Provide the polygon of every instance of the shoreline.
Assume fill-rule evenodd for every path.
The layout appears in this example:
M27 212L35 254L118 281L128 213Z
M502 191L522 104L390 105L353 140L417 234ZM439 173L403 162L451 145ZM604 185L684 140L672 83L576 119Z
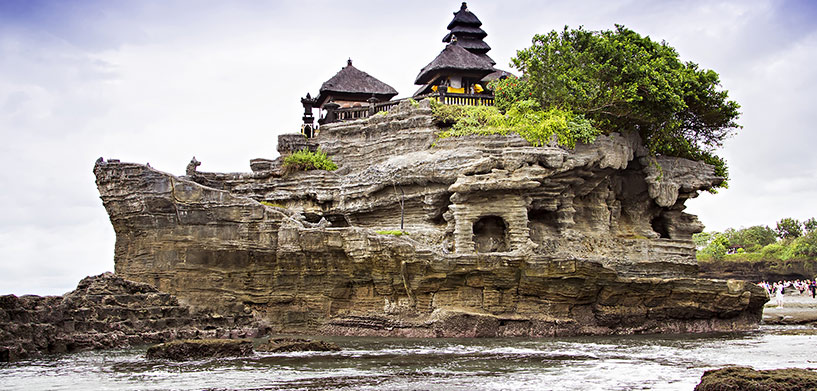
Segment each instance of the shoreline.
M810 294L802 294L797 293L784 295L783 303L783 307L778 307L773 297L765 305L763 311L762 324L773 325L798 325L817 324L817 298L812 298Z

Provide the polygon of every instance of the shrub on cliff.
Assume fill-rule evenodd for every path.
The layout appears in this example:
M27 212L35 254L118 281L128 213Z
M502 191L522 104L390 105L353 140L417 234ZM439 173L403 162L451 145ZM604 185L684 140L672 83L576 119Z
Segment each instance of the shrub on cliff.
M715 165L717 175L728 177L725 162L712 152L740 126L735 122L739 115L739 105L728 98L728 92L719 89L719 75L711 70L701 70L696 63L680 61L677 51L664 42L658 43L618 24L613 31L587 31L581 28L533 36L531 47L518 51L511 65L524 73L526 85L514 87L517 92L527 93L546 110L555 107L582 114L597 128L612 132L638 131L652 153L689 158ZM498 104L505 105L502 101L506 96L500 94Z
M338 166L319 148L314 152L305 148L292 153L285 157L283 162L283 166L286 172L316 170L320 170L333 171L338 169Z
M523 100L512 103L504 114L496 107L488 106L457 106L432 103L432 112L438 122L452 127L439 133L438 138L457 137L471 135L485 135L498 134L505 135L516 133L535 146L550 145L554 143L570 148L574 148L577 142L591 143L601 132L590 124L589 120L568 110L553 108L546 111L541 109L535 101L529 100Z

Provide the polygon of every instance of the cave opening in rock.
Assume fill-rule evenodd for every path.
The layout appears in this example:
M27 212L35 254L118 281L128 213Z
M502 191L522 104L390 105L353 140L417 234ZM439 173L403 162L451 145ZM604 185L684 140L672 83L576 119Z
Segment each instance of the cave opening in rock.
M658 215L651 220L651 226L654 232L658 233L660 236L660 238L670 238L667 219L662 215Z
M528 226L531 240L537 243L551 237L557 236L559 231L558 226L557 215L555 211L551 211L539 209L533 209L528 212Z
M509 248L507 238L507 224L501 217L495 216L484 216L477 220L473 226L473 238L475 246L475 250L480 253L495 252L506 252Z

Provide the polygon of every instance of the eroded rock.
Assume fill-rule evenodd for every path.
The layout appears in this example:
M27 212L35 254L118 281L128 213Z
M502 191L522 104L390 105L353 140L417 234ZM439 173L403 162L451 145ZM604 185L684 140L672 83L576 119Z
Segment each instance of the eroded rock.
M65 353L83 350L122 347L148 343L155 343L178 338L247 337L260 335L264 330L258 328L246 314L238 313L228 317L203 313L193 313L173 295L161 292L148 284L125 280L110 273L84 278L75 290L63 296L0 296L0 357L3 361L16 360L45 353Z
M753 391L800 391L817 389L817 372L811 369L800 369L794 368L770 370L758 370L748 367L728 367L719 369L706 371L702 377L700 383L696 386L695 391L719 391L730 390Z
M257 351L270 352L274 352L278 353L283 352L323 351L340 351L341 349L336 343L317 340L295 338L270 338L267 342L262 344L257 347Z
M216 339L202 339L200 340L177 340L149 347L146 354L147 359L164 359L178 361L195 360L199 359L248 356L253 354L253 349L252 342L248 340Z
M742 330L757 326L767 294L759 287L744 282L698 279L691 234L704 228L694 216L684 213L684 201L721 182L711 166L676 158L648 158L638 135L608 135L571 150L553 146L533 147L517 135L474 136L440 139L426 103L398 106L387 115L323 126L315 139L283 135L278 146L283 155L295 148L323 149L340 167L337 171L282 172L280 159L253 165L253 172L227 174L196 172L181 178L137 164L99 161L94 168L101 197L117 235L115 254L116 273L178 296L195 307L228 315L248 311L280 333L320 333L369 335L442 336L533 336L678 331ZM377 231L402 229L410 235L380 235Z

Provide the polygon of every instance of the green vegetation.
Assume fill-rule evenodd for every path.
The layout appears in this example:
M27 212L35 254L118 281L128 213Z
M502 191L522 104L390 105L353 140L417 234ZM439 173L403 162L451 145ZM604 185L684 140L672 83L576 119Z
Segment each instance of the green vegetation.
M814 229L814 217L803 223L791 218L784 218L777 223L777 229L773 230L767 226L754 226L737 230L730 228L723 232L705 232L693 235L693 240L698 248L697 257L699 261L725 260L739 262L786 261L795 259L808 260L817 260L817 230Z
M283 165L287 172L297 171L320 170L333 171L338 169L338 166L319 148L314 152L304 148L289 155L284 158Z
M400 236L405 235L409 235L409 233L405 231L397 230L379 230L381 231L376 231L377 234L387 235Z
M285 209L285 206L281 205L283 204L268 202L270 201L260 201L261 204L272 207L283 208Z
M541 109L534 100L522 100L511 104L504 114L496 107L488 106L457 106L440 104L432 101L432 112L436 120L440 123L451 127L439 133L438 138L457 137L471 135L490 135L494 134L507 135L513 133L518 134L534 146L550 145L554 143L570 148L574 148L577 142L590 143L602 132L592 126L588 120L567 110L552 108L546 111Z
M511 65L524 73L523 79L509 78L490 85L495 94L497 108L509 113L515 103L531 99L544 111L559 110L589 123L588 128L621 133L638 132L652 153L700 160L715 166L717 175L728 178L728 172L724 160L712 152L740 126L735 122L739 116L739 105L728 98L728 93L719 89L719 75L711 70L701 70L696 63L680 61L677 51L664 42L658 43L618 24L613 31L587 31L581 28L533 36L531 47L518 51Z
M494 92L495 106L500 110L504 112L510 109L513 103L529 99L533 99L531 84L512 75L504 79L499 79L492 81L488 84L488 88Z

